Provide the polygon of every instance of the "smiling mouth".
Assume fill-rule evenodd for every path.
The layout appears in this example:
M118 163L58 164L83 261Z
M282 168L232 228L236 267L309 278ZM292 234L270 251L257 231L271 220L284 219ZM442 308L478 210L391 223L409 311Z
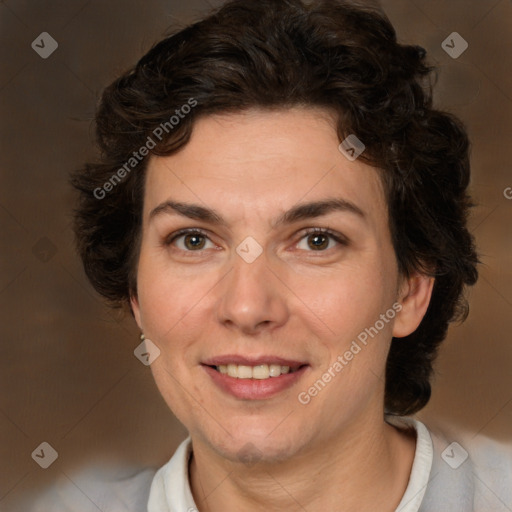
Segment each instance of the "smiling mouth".
M226 365L209 366L221 374L240 379L251 379L262 380L279 377L279 376L295 372L306 365L300 365L292 367L278 364L264 364L252 366L232 364Z

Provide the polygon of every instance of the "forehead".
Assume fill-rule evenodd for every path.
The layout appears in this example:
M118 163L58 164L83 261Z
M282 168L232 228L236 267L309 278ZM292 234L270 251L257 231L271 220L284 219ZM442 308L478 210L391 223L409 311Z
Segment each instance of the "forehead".
M340 152L335 120L327 111L310 108L295 108L277 111L252 110L242 113L206 116L196 121L190 140L178 153L165 157L152 157L147 169L144 211L146 218L151 210L171 197L176 200L198 203L236 216L253 214L258 216L273 217L275 213L298 203L321 200L330 197L341 198L355 204L368 214L382 216L386 211L382 184L377 170L359 160L350 161Z

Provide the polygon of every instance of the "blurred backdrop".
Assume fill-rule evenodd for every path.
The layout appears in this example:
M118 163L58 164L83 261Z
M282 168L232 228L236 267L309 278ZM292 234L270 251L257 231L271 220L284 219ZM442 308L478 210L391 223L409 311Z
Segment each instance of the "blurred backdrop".
M133 320L107 308L87 283L74 249L70 223L73 197L67 182L69 172L94 154L92 118L101 89L143 54L172 27L184 25L220 3L213 0L43 0L0 0L1 52L0 95L1 110L0 193L0 223L2 247L0 282L1 348L0 369L0 511L19 512L19 500L51 484L58 476L96 460L131 466L162 466L187 433L171 414L153 383L150 371L132 353L140 342ZM457 114L466 123L472 140L472 191L478 204L471 219L471 229L477 238L482 260L479 283L470 293L471 314L464 325L452 327L439 357L431 402L418 417L429 424L447 423L461 429L512 442L512 270L512 1L506 0L382 0L382 5L396 27L400 41L422 45L439 71L436 105ZM31 455L45 441L58 452L58 459L45 471Z

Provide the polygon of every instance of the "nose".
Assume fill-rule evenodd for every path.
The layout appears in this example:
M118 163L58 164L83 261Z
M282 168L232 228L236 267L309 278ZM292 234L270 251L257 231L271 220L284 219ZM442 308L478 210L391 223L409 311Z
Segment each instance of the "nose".
M234 266L223 281L217 314L219 322L231 329L237 329L246 334L256 334L264 330L271 331L285 324L289 316L289 311L287 299L290 292L279 278L276 271L270 268L264 252L255 261L248 263L239 256L235 256Z

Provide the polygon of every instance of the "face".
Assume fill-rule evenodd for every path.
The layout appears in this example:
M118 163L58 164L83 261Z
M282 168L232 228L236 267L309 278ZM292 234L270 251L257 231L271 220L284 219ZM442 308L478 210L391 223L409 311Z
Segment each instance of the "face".
M268 460L281 460L305 453L353 428L382 420L385 362L394 329L400 329L399 276L390 236L386 203L377 170L357 160L351 162L339 151L334 122L326 112L312 109L294 109L278 112L251 111L247 113L205 117L196 123L190 142L176 155L151 158L147 171L137 293L131 304L140 329L162 351L151 367L158 388L170 408L189 431L194 441L229 459L241 460L251 451Z

